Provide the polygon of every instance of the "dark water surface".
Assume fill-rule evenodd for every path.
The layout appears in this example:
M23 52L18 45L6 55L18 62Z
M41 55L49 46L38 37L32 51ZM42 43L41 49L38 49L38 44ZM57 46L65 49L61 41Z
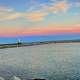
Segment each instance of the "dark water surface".
M22 80L30 80L32 78L44 78L48 80L80 80L80 43L55 43L57 44L52 43L54 44L49 44L33 46L24 47L12 48L4 49L0 49L0 76L5 78L5 80L11 80L11 77L16 76L20 77L21 79ZM16 79L14 80L18 80L20 79Z

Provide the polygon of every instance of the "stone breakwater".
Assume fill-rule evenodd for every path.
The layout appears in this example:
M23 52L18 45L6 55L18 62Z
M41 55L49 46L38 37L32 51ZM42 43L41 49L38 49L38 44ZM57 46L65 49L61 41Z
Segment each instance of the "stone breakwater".
M29 43L25 42L20 42L8 44L0 44L0 49L7 48L20 47L28 46L41 45L54 43L73 43L77 42L75 43L80 42L80 40L59 40L57 41L48 41L36 42L27 42Z

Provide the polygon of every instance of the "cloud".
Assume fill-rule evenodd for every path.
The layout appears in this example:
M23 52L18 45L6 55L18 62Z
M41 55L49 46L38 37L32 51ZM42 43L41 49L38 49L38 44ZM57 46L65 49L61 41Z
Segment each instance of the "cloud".
M20 17L23 17L24 14L20 12L18 12L11 8L4 7L0 7L0 21L11 20L12 20L16 19Z
M74 2L76 3L72 3L71 6L73 7L80 8L80 2Z
M18 18L23 18L30 21L42 21L47 14L46 12L40 11L26 12L26 11L22 13L23 12L17 12L14 10L7 8L0 8L0 14L1 12L0 17L0 21L13 20L14 20Z
M26 18L30 21L41 21L45 18L44 17L48 15L48 13L44 12L31 12L33 13L26 14Z
M0 7L0 21L2 21L6 19L7 19L7 17L14 13L14 10L11 8L4 7Z
M30 21L42 21L47 14L48 13L42 12L38 12L26 13L21 13L15 12L17 13L13 13L6 15L5 13L6 16L1 17L0 15L1 18L0 19L1 21L10 20L14 20L21 17L21 18L25 18Z
M69 2L66 0L61 0L63 1L59 0L49 0L52 2L48 3L42 3L37 6L40 6L40 9L38 10L45 12L43 11L50 13L56 13L54 14L58 13L63 12L63 13L68 11L69 10L71 6Z
M73 8L73 6L76 7L80 8L80 3L76 2L73 4L69 2L66 0L49 0L53 2L49 4L52 4L50 5L46 4L48 3L38 3L34 1L34 3L33 1L34 5L31 4L31 8L30 6L29 8L26 12L26 9L24 12L20 12L16 11L13 9L12 8L0 7L0 21L9 20L14 20L18 18L23 18L27 20L35 22L36 21L40 21L44 20L44 19L47 15L51 13L56 14L61 12L65 13L71 8Z
M19 13L12 13L14 14L10 14L4 18L2 19L7 20L13 20L23 16L23 14Z
M62 2L58 2L53 5L54 6L49 7L48 11L50 12L57 13L60 11L65 12L69 9L70 5L66 2L64 1Z
M13 9L4 7L0 7L0 13L3 12L10 12L15 11Z

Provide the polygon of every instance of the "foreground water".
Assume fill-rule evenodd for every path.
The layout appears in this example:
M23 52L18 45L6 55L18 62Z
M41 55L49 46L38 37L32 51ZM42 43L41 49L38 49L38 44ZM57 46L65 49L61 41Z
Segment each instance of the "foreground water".
M55 43L57 44L52 43L54 44L49 44L33 46L23 47L10 48L4 49L0 49L0 76L5 78L7 80L12 80L10 79L14 76L18 76L22 80L30 80L32 78L44 78L48 80L80 80L80 43Z

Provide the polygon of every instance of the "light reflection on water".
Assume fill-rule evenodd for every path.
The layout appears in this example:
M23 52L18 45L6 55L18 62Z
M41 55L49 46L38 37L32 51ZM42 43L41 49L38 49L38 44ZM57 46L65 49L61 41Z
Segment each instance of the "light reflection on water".
M11 77L15 75L15 76L19 76L20 78L25 80L30 78L45 78L49 80L80 80L80 43L58 43L54 44L49 44L34 46L25 47L13 48L4 49L0 49L0 76L2 76L6 78L7 80Z

